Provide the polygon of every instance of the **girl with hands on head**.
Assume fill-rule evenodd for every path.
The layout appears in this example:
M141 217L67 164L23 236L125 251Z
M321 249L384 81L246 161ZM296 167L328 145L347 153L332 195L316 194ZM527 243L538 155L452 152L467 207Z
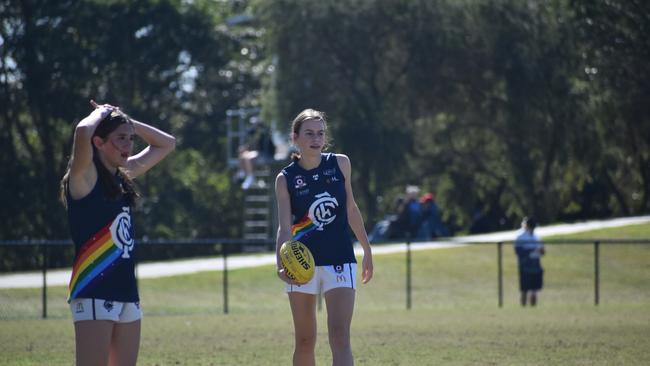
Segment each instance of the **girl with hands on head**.
M145 123L134 120L115 106L104 104L100 105L91 100L93 111L78 123L75 129L72 150L67 170L61 182L61 199L67 210L70 230L75 247L75 256L69 288L69 302L75 329L76 365L114 364L119 365L136 365L139 348L142 315L135 276L134 247L134 233L131 218L131 212L139 195L132 180L146 172L158 163L174 149L176 141L173 136ZM135 135L144 140L148 146L134 155L133 151Z

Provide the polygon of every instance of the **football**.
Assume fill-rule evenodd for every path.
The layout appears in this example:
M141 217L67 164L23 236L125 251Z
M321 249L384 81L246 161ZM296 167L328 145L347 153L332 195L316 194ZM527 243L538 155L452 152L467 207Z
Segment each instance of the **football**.
M300 284L304 284L310 281L314 275L315 267L315 263L312 255L309 249L302 242L295 240L288 240L281 245L280 254L281 262L288 277Z

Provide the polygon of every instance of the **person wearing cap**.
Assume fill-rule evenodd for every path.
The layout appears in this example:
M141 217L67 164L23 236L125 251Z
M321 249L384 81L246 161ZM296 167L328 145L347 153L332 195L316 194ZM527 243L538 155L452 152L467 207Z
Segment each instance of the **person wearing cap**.
M428 192L423 195L419 199L421 207L422 219L419 236L425 239L431 239L431 238L448 236L448 231L442 221L439 207L435 201L435 194Z

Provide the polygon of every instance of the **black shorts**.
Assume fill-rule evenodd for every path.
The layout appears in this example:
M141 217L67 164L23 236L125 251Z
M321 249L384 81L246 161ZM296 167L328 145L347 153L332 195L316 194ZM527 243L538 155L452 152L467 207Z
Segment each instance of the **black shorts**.
M535 272L527 272L519 271L519 283L521 291L536 291L542 289L543 285L543 271Z

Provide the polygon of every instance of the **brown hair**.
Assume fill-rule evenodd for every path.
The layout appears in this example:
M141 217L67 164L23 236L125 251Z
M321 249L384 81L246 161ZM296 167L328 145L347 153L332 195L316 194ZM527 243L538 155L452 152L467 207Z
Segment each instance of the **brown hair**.
M531 216L526 216L528 217L524 217L522 221L523 221L524 225L526 225L532 231L536 228L537 224L537 222L535 218Z
M125 194L128 205L134 208L137 200L140 195L134 182L128 176L122 168L118 167L115 176L121 178L122 184L117 181L113 175L100 160L98 152L92 140L96 136L105 139L109 134L117 129L121 124L134 124L126 114L119 110L114 110L102 120L97 127L91 138L91 142L93 151L93 162L97 170L98 175L97 179L101 181L106 189L105 194L112 199L116 199ZM60 200L67 209L67 193L69 181L69 175L72 158L70 158L65 174L62 179L60 185Z
M308 120L321 120L323 123L326 130L327 124L326 116L324 112L311 109L305 109L296 116L292 122L291 128L292 136L297 136L304 122ZM292 152L290 157L292 161L298 161L301 157L300 153L296 152Z

